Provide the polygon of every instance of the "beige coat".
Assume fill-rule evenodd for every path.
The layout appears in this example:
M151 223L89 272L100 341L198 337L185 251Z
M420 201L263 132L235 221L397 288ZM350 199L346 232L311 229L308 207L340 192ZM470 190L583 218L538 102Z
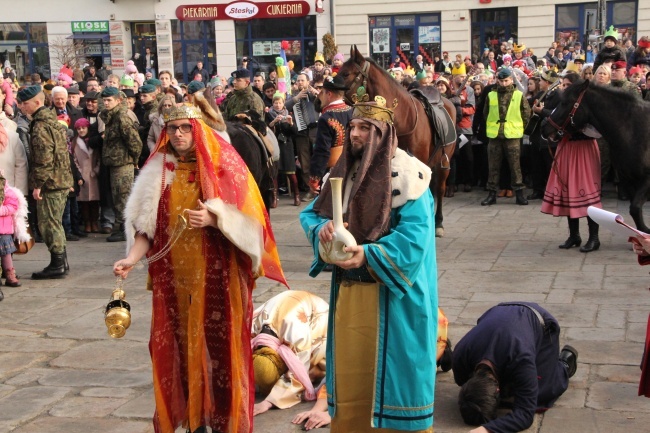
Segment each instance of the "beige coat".
M89 148L82 138L77 137L74 143L74 155L78 163L81 174L85 182L81 187L77 200L83 202L99 200L99 183L98 179L100 158L98 153Z
M25 196L28 195L28 162L25 149L17 132L17 127L16 123L6 117L5 112L0 112L0 122L6 129L9 140L8 145L4 152L0 153L0 170L2 170L5 178L11 186L13 186L20 190Z

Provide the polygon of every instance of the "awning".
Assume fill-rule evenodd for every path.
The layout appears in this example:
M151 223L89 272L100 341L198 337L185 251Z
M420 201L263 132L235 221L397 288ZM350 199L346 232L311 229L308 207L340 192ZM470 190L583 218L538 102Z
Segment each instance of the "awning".
M109 34L99 33L74 33L69 36L65 39L82 40L101 40L104 42L109 42L110 38Z

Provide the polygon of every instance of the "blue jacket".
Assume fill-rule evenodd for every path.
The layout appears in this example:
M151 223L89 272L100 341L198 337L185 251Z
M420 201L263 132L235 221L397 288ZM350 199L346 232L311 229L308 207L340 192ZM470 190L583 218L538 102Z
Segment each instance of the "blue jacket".
M477 320L477 326L468 332L457 344L453 352L453 370L456 383L462 386L473 374L478 363L483 360L490 360L495 367L501 390L509 390L514 398L513 410L508 414L482 425L492 433L514 433L527 429L532 424L535 411L539 408L548 408L568 388L568 374L565 367L559 360L559 339L560 327L557 321L551 314L535 303L517 302L532 307L540 313L545 323L544 329L535 314L526 306L499 304L486 312Z

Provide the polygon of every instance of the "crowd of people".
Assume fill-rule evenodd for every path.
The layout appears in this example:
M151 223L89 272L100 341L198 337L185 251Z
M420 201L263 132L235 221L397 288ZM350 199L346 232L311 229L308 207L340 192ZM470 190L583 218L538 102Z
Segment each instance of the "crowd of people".
M227 75L211 75L198 61L188 84L178 83L170 71L159 71L155 56L149 51L127 63L124 75L104 74L92 66L72 70L65 65L54 79L45 81L36 73L20 87L9 70L0 88L0 171L5 182L0 189L0 258L8 287L20 285L10 256L15 250L12 238L21 237L28 207L34 237L48 246L50 265L32 275L33 279L63 278L69 271L67 244L91 233L104 233L108 242L127 242L127 256L114 264L114 273L124 279L143 256L150 259L148 287L154 291L150 346L154 372L155 432L172 432L181 425L193 432L218 431L252 432L253 416L294 405L303 398L316 402L314 409L293 419L311 429L331 422L333 432L372 431L371 426L391 431L432 432L436 365L451 367L460 386L459 411L474 433L519 431L529 427L535 411L549 407L565 390L577 367L577 349L559 346L559 325L550 313L534 303L503 303L489 310L457 345L452 361L444 316L438 306L433 200L429 187L431 169L398 147L392 109L380 95L372 100L360 90L352 107L345 102L346 82L337 74L345 58L338 53L328 61L318 52L312 64L297 72L280 58L270 71L252 71L244 57L241 67ZM613 27L605 35L602 49L553 43L542 58L523 45L504 41L497 53L487 48L481 55L450 58L447 52L428 66L419 55L412 60L397 56L388 72L407 89L433 85L457 107L458 150L451 162L448 196L482 186L489 194L480 205L495 206L498 197L514 197L517 205L543 199L542 212L568 218L570 236L560 249L581 246L578 219L587 216L586 207L600 205L601 184L612 175L605 141L584 133L570 135L554 146L542 139L539 126L558 104L562 90L584 78L650 100L650 39L642 37L636 49L629 40L622 46ZM266 276L286 285L268 215L282 193L291 194L294 207L308 202L299 219L315 255L309 275L332 270L330 304L306 292L285 292L253 312L252 295L256 277ZM263 120L262 136L272 135L277 144L267 149L273 197L267 210L255 180L224 134L210 124L211 112L200 102L207 89L226 123L246 117ZM343 248L349 258L326 262L319 249L336 238L334 193L325 176L343 179L343 209L353 242ZM496 421L500 391L515 400L512 413ZM599 249L598 226L589 218L589 239L580 251L589 252ZM634 248L645 265L650 248L641 238ZM176 235L179 218L185 218L192 229ZM576 205L573 192L585 190L589 199ZM253 406L255 389L265 398ZM418 357L404 356L418 346ZM518 334L508 332L516 321Z

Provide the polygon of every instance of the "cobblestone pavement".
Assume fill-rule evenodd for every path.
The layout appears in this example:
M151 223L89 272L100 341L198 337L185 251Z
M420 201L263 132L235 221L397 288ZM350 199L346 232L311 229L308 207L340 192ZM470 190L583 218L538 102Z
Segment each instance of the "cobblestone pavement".
M529 432L646 432L650 423L650 403L636 393L646 324L650 303L648 270L638 266L627 240L601 232L601 250L588 254L556 248L567 236L566 220L539 213L539 200L528 206L516 206L513 199L498 199L498 204L487 208L478 205L486 193L476 191L445 200L446 237L437 240L440 304L450 319L450 336L455 342L469 330L483 311L501 301L536 301L556 316L562 328L562 343L569 343L579 350L579 367L569 389L552 410L538 416ZM124 244L109 244L101 234L68 245L71 273L65 280L29 281L31 272L44 268L49 257L43 244L39 244L26 256L16 258L16 267L24 285L19 288L3 288L6 298L0 304L0 432L43 433L153 433L150 420L153 410L151 370L147 346L150 317L150 295L144 290L145 270L133 271L125 287L132 308L133 324L121 341L108 338L101 313L116 282L111 272L112 263L123 255ZM329 300L329 274L313 280L306 275L312 255L297 222L298 210L283 196L272 217L283 265L292 289L309 290ZM435 429L437 433L467 432L456 409L457 388L450 373L437 375ZM294 414L311 406L305 403L284 411L273 410L256 418L255 433L282 433L300 430L288 422ZM283 289L268 280L260 280L254 295L256 306ZM628 221L627 203L616 201L612 192L604 198L605 209L617 209ZM586 221L582 220L583 240L587 237Z

